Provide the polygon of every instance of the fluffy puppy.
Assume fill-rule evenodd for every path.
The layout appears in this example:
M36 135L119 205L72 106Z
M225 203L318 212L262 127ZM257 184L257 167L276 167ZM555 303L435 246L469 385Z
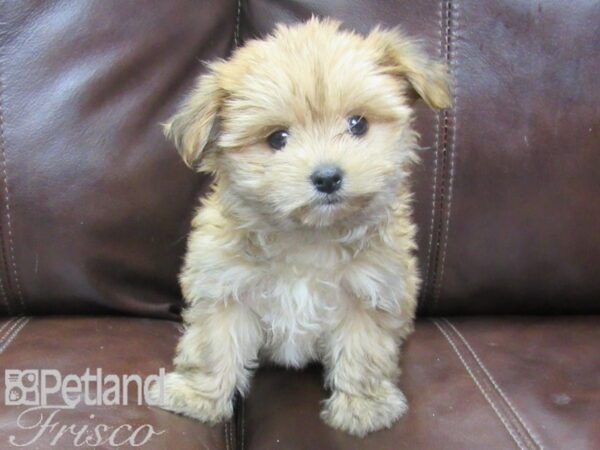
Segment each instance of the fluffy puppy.
M322 361L326 372L325 383L332 393L323 405L321 417L329 425L359 436L390 425L408 409L405 397L396 385L400 343L412 331L419 280L415 256L415 227L411 219L410 194L407 177L416 158L417 136L412 127L412 104L417 96L436 109L450 106L446 67L429 59L416 44L399 32L376 28L366 36L342 30L336 21L313 19L302 25L280 26L264 40L252 40L226 60L212 62L184 105L165 127L187 165L215 176L211 192L196 212L180 281L187 306L183 315L186 329L177 347L174 372L167 374L161 406L211 424L231 417L234 392L247 393L252 372L263 359L296 369L312 361Z

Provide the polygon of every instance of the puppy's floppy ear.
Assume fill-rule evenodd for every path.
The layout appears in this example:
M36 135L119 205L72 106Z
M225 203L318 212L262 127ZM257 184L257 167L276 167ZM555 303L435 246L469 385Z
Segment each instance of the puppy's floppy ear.
M177 113L163 126L165 135L173 141L183 160L190 168L194 167L204 149L212 144L217 126L217 116L225 96L218 83L217 75L212 71L198 78L196 86Z
M406 37L399 29L385 30L377 27L367 36L367 40L373 43L382 53L380 62L387 70L396 75L404 77L418 96L422 98L430 107L440 109L451 107L451 99L449 91L449 75L446 65L429 58L416 42Z

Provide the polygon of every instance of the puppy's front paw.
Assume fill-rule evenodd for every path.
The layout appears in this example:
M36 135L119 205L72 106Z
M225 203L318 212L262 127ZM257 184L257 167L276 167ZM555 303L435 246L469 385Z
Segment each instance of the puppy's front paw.
M389 427L407 411L407 403L404 395L396 386L384 388L374 396L353 395L340 391L334 391L330 398L325 401L324 408L321 413L321 417L328 425L356 436L363 437L368 433Z
M213 424L230 419L233 413L233 402L231 398L226 396L222 398L210 398L203 392L203 388L210 388L210 380L202 375L172 372L166 375L161 393L161 386L156 382L150 389L148 403L155 406L196 419L209 424ZM218 383L212 382L213 386Z

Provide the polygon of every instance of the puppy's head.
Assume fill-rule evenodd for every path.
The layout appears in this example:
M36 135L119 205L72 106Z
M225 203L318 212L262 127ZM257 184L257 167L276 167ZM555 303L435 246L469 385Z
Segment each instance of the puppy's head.
M412 104L418 96L434 109L450 106L446 70L444 66L428 59L418 46L399 32L376 29L366 36L341 30L337 22L313 19L305 24L279 27L267 39L251 41L236 51L230 60L213 62L182 108L165 127L166 134L172 138L185 162L190 166L216 174L218 188L225 204L233 211L276 226L298 227L357 226L382 217L393 202L411 161L415 159L416 135L412 128Z

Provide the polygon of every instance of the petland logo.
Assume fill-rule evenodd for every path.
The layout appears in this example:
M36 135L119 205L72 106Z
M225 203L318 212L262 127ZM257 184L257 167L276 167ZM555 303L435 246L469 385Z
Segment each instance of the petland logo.
M91 370L87 368L82 375L70 374L64 375L55 369L27 370L5 369L5 405L10 406L24 406L29 407L20 413L17 419L17 427L29 436L9 435L9 443L14 447L29 447L39 442L43 436L50 441L50 446L65 447L67 438L73 441L69 443L76 447L94 447L105 445L116 447L127 445L134 447L140 447L149 441L152 437L163 434L165 430L157 430L150 424L134 426L125 423L118 426L112 426L97 422L94 414L89 414L90 424L67 424L61 423L60 413L65 410L71 410L80 405L101 407L99 406L153 405L149 393L150 387L156 383L158 390L158 402L162 402L165 372L162 367L157 375L150 375L144 378L137 374L127 375L103 374L102 369Z

